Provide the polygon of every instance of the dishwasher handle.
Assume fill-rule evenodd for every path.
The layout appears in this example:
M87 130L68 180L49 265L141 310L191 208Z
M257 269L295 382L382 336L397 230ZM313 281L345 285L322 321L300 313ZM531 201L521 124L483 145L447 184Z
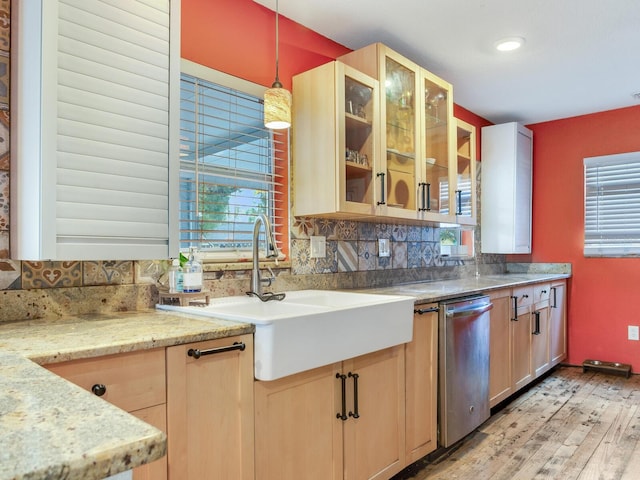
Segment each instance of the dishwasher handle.
M455 309L457 308L447 309L445 312L448 317L478 316L492 309L494 304L489 303L488 304L472 305L461 308Z

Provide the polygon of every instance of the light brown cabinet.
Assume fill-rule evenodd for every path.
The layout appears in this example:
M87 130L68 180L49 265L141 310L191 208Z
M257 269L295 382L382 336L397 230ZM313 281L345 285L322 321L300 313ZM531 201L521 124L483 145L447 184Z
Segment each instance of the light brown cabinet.
M453 116L453 97L451 85L382 44L373 44L339 58L335 61L295 76L293 80L293 134L294 215L356 218L377 216L417 222L423 221L455 223L457 210L456 125Z
M490 314L490 384L489 388L490 396L490 407L494 406L511 395L514 391L512 380L512 370L511 313L512 309L511 288L495 291L489 293L493 307Z
M566 280L552 282L550 289L550 324L549 328L550 332L550 360L551 366L555 366L565 359L567 353L566 330Z
M416 306L412 341L405 345L406 439L406 465L410 464L418 460L437 448L437 412L438 338L438 321L437 304Z
M453 88L450 84L381 43L375 43L344 55L339 60L380 81L380 114L383 167L381 180L385 185L386 216L411 220L455 223L456 201L455 147L456 127L453 116Z
M513 301L511 323L511 335L512 353L511 357L512 369L512 380L514 387L514 392L528 384L534 378L531 361L532 343L532 304L533 290L531 286L523 286L525 287L514 288L512 292L512 299Z
M388 479L404 467L405 445L404 344L339 363L268 382L255 381L256 423L256 480L276 480L299 479L302 471L307 480L343 479Z
M564 300L566 281L562 280L552 284L547 282L493 292L490 296L494 305L491 315L490 358L490 406L493 407L546 372L566 357L566 320Z
M52 372L74 383L167 433L166 416L165 355L165 349L153 349L107 356L70 361L46 366ZM133 480L161 480L167 478L167 456L148 464L133 469Z
M550 329L550 311L549 304L550 284L544 283L533 286L533 310L531 316L532 351L531 355L532 367L532 371L535 378L540 376L551 368L550 349L551 334Z
M331 62L293 77L293 122L292 139L294 183L294 215L301 216L349 217L353 218L376 215L382 195L377 178L377 172L381 171L379 152L379 106L378 81L340 62Z
M250 480L254 478L253 363L253 335L244 335L169 347L166 349L167 369L168 455L169 476L171 480L229 479Z

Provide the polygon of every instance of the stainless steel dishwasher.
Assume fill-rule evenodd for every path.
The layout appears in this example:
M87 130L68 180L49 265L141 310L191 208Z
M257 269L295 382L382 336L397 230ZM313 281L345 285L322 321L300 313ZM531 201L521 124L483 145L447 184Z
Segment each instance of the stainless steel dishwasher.
M493 306L488 296L475 296L440 303L439 314L439 397L438 405L439 444L444 447L450 446L478 427L490 416L489 399L489 311Z

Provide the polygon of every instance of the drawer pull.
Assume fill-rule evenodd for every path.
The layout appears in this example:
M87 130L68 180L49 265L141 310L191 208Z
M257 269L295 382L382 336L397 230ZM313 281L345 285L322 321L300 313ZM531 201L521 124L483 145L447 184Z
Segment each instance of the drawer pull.
M106 392L106 386L103 384L95 384L91 387L91 391L97 396L103 396Z
M439 307L428 307L430 308L423 309L417 308L419 309L414 309L414 314L422 315L428 313L434 312L438 312L439 311Z
M199 359L201 356L222 353L236 350L245 351L246 345L242 342L235 342L231 345L204 350L194 349L189 349L187 354L195 359Z

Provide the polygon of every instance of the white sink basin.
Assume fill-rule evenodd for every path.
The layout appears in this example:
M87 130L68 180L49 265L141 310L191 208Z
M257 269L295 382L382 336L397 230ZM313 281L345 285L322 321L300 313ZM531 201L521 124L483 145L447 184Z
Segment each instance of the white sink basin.
M255 324L255 377L260 380L271 380L407 342L412 339L414 298L407 296L383 295L321 290L301 290L287 293L283 301L262 302L254 297L230 297L213 299L208 307L191 306L187 307L158 305L159 309L182 311L203 316Z

